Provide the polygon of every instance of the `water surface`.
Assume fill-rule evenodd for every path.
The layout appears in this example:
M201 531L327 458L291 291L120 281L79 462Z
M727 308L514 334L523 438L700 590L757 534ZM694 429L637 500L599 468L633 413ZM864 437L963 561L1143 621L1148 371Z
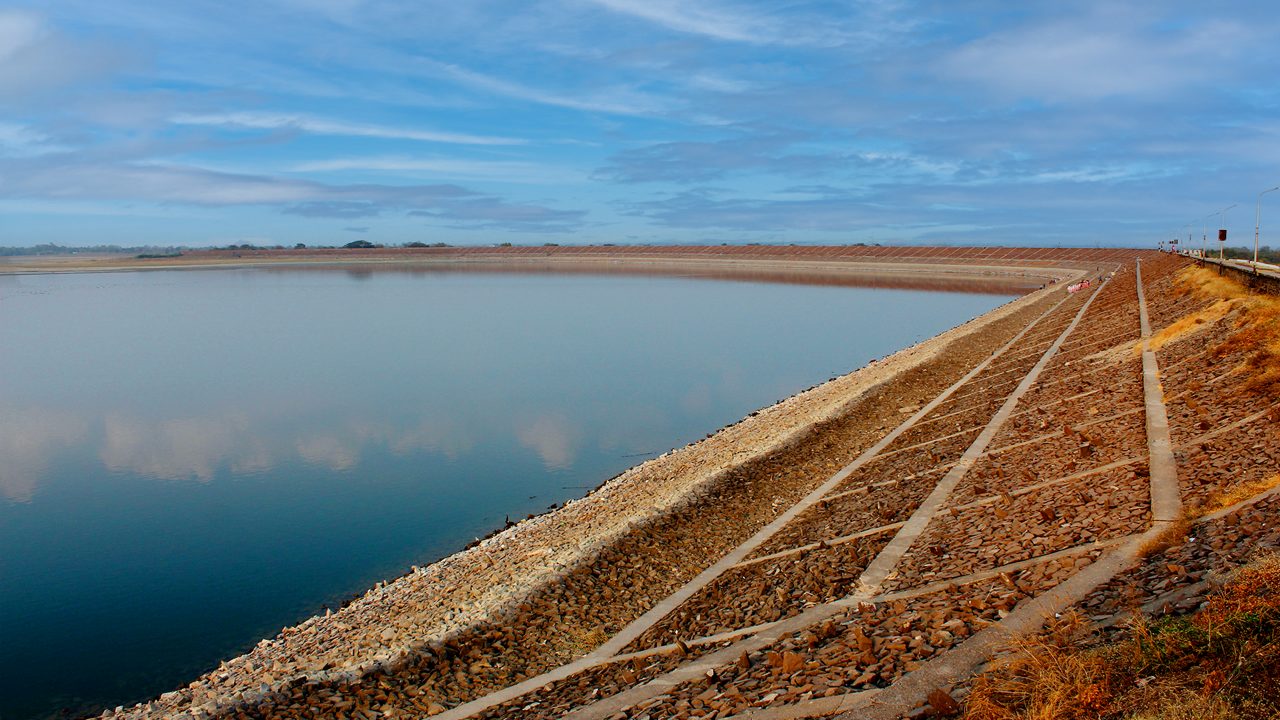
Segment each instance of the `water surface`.
M1009 296L640 277L254 270L0 276L0 719L26 718L131 703L178 686L280 630L410 567L441 558L503 523L576 496L644 458L700 438L755 409L937 333L1008 300Z

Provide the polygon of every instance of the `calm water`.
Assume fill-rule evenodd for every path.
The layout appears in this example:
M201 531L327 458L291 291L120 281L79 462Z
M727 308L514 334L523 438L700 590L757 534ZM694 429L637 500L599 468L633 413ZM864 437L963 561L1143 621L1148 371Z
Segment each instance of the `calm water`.
M764 405L950 327L1010 299L1004 296L650 278L492 274L223 271L0 277L0 718L10 720L133 702L184 683L260 639L407 569L450 553L504 522L578 495L645 457L694 440Z

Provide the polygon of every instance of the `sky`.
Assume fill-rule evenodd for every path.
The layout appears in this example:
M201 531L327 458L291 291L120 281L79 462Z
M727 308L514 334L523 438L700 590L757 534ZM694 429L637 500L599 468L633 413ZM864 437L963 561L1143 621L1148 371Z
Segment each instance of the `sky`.
M1232 241L1252 241L1256 194L1280 183L1280 13L1271 2L869 2L616 0L293 0L146 2L139 0L0 1L0 245L168 245L402 243L494 244L686 243L1138 245L1215 231L1224 207ZM1280 192L1263 199L1263 244L1270 212L1280 246Z

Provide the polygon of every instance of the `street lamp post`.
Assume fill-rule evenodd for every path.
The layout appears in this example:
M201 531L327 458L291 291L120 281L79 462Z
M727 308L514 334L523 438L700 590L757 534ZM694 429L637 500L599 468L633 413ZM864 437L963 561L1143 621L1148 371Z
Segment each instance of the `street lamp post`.
M1202 219L1202 257L1207 257L1207 219L1217 213L1212 213L1203 217Z
M1229 210L1237 206L1239 204L1234 204L1221 210L1216 213L1221 215L1221 227L1224 232L1226 228L1225 217L1225 213ZM1219 261L1224 262L1225 237L1220 231Z
M1280 190L1280 186L1277 186L1263 191L1258 194L1255 219L1255 245L1253 259L1255 273L1257 272L1257 268L1259 249L1260 223L1260 207L1262 196L1272 191Z

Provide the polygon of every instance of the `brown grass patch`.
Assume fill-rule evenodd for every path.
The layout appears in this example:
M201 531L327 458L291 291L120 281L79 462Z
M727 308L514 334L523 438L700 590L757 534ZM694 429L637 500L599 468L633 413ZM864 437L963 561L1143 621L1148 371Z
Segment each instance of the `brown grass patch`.
M1175 282L1176 291L1182 294L1190 293L1200 297L1209 297L1225 299L1243 299L1253 296L1247 287L1226 276L1204 267L1190 266L1178 272Z
M594 650L610 638L603 628L597 626L589 628L572 628L566 631L565 639L568 647L575 657L584 655Z
M1272 396L1280 395L1280 298L1253 293L1241 283L1206 268L1190 267L1180 271L1177 277L1177 292L1218 300L1210 309L1224 303L1227 309L1222 318L1236 310L1233 332L1222 342L1211 349L1211 356L1218 359L1239 354L1243 356L1242 368L1252 375L1246 386L1248 390ZM1168 327L1177 325L1181 319Z
M1176 521L1165 523L1160 532L1140 545L1137 552L1139 558L1145 558L1184 542L1191 526L1190 520L1185 515Z
M1192 516L1198 517L1218 511L1257 496L1280 485L1280 474L1276 474L1266 478L1237 484L1219 490L1211 494L1200 504L1193 509Z
M1219 300L1203 310L1182 317L1171 324L1152 334L1150 341L1151 350L1158 350L1168 344L1183 339L1208 328L1231 312L1237 305L1236 301L1230 300Z
M1078 627L1070 637L1055 629L1025 644L1019 653L992 671L977 678L966 701L963 717L967 720L1237 720L1277 716L1280 711L1280 555L1266 555L1238 571L1227 583L1211 592L1203 609L1193 615L1149 621L1139 615L1120 642L1099 648L1082 649Z
M1078 615L1069 614L1052 625L1042 635L1019 642L1015 654L1003 660L996 669L977 678L965 703L963 717L967 720L1050 720L1094 717L1106 708L1113 693L1113 668L1109 660L1101 654L1076 652L1073 648L1087 624Z

